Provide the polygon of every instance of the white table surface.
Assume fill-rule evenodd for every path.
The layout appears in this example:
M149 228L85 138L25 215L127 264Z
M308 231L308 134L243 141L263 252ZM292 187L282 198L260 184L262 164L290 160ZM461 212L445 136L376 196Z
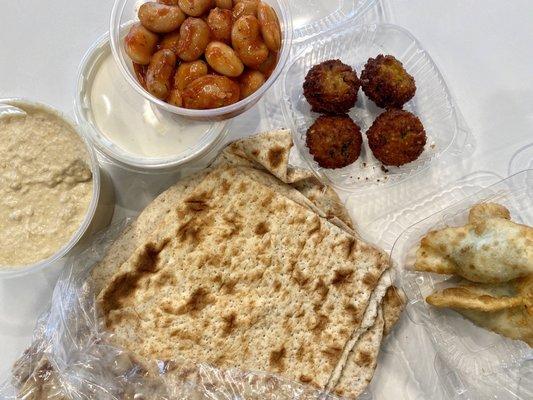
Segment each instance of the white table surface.
M529 0L390 0L391 21L406 28L420 40L443 72L461 110L477 141L473 170L488 170L507 177L510 158L520 147L533 142L533 3ZM3 1L0 16L0 97L22 97L47 103L73 116L73 100L77 67L81 57L97 37L107 30L112 0L88 1L57 0L48 2L40 2L32 0ZM57 271L16 279L0 281L0 376L8 369L14 360L30 342L35 319L47 308ZM233 122L233 127L244 133L257 130L259 125L252 110ZM410 398L419 398L414 391Z

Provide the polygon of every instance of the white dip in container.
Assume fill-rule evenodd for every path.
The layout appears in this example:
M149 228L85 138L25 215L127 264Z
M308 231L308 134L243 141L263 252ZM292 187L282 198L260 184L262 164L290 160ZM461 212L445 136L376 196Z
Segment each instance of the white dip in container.
M127 169L147 173L173 172L185 164L198 159L222 143L226 133L227 121L203 122L186 119L157 108L149 101L134 90L125 79L118 67L111 53L108 35L104 35L89 49L79 67L76 100L76 111L77 121L97 149L109 159Z

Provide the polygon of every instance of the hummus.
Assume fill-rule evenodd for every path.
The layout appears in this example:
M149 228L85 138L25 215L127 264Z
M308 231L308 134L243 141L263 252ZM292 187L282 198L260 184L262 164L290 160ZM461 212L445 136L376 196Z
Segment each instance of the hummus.
M51 256L67 243L82 223L87 212L92 196L93 186L89 155L84 143L69 124L58 116L42 108L15 104L28 113L26 117L0 117L0 267L26 265L45 259Z

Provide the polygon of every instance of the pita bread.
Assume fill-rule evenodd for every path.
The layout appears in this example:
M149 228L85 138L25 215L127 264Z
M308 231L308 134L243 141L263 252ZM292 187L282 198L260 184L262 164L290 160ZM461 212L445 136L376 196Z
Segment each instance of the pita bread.
M314 205L319 214L331 219L333 223L351 230L352 226L351 219L335 191L328 187L323 185L308 171L296 169L289 166L288 162L292 141L289 130L278 130L251 137L233 143L224 149L212 167L181 180L161 194L148 205L135 220L113 244L103 260L92 270L92 279L95 292L99 293L103 286L116 271L118 267L128 259L137 247L157 230L160 226L165 225L165 219L172 209L198 185L215 167L227 165L254 167L271 173L276 172L276 176L283 182L291 184L295 189L292 193L293 200L299 199L300 204ZM278 184L279 180L271 180L272 185ZM306 198L307 202L302 199L302 195Z
M500 205L492 204L478 204L472 208L468 224L462 227L444 229L428 233L422 240L416 256L415 270L445 274L454 274L474 282L487 283L500 283L533 274L533 228L515 223L509 220L509 211Z
M227 147L211 167L179 182L163 193L151 203L114 243L104 259L92 272L92 281L98 294L136 250L148 241L161 239L165 234L167 225L171 224L178 205L191 195L210 173L223 166L246 167L248 178L274 191L336 226L349 235L356 236L351 220L335 191L324 185L308 171L295 169L288 165L289 154L292 143L289 131L275 131L236 142ZM216 369L203 364L192 364L182 361L189 375L181 368L163 375L176 398L217 398L227 398L235 393L245 394L247 399L316 399L318 393L305 384L297 389L297 384L279 380L273 375L240 372L233 369ZM363 323L352 334L352 340L343 351L342 361L337 364L339 387L348 397L355 397L364 390L373 373L384 326L392 326L396 321L403 307L394 296L389 296L389 288L380 307L381 297L372 294L363 317ZM30 378L25 380L30 387L34 386L45 397L51 387L56 395L55 385L47 385L40 379L33 379L28 371ZM202 380L200 386L176 384L185 380L189 383L192 376ZM40 376L43 371L33 368L37 363L32 364L33 376ZM48 371L46 376L55 379L56 371ZM148 365L148 361L135 356L143 366ZM257 173L257 170L272 173L277 179L267 174ZM375 361L362 363L360 362L372 356ZM153 373L157 375L162 372L158 367ZM217 388L208 394L207 387ZM195 392L197 388L202 388L201 393ZM40 357L46 362L46 355ZM136 393L135 388L130 397Z
M150 384L124 386L124 399L132 399L141 395L151 399L160 398L210 400L227 399L238 393L246 400L314 400L324 398L323 394L307 386L283 381L274 376L233 370L221 370L205 365L189 365L186 372L181 368L176 368L177 363L168 363L153 368L144 379L153 380ZM26 351L25 362L18 362L14 373L21 397L63 400L73 400L65 392L57 373L36 345ZM370 330L361 337L349 357L339 387L346 398L356 398L364 389L371 378L375 363L369 359L378 357L379 345L376 339L382 330L379 316ZM388 326L393 326L397 320L402 309L394 289L389 289L383 300L383 331ZM161 392L158 377L162 378L169 393L157 397L153 392ZM41 361L29 364L27 361L34 356ZM150 364L145 360L139 363L146 366ZM355 385L360 386L348 392ZM115 373L122 374L120 369Z
M247 176L247 168L225 167L210 173L185 200L177 212L175 224L159 234L159 240L141 247L119 270L99 296L110 329L123 346L147 358L174 359L184 358L225 368L266 371L281 374L288 379L307 383L319 388L325 387L354 328L360 324L377 280L389 266L387 256L282 195Z
M404 294L398 289L394 286L390 286L387 291L383 299L383 305L382 305L384 320L384 331L383 336L386 337L391 333L399 319L405 307L406 302L406 298Z
M357 398L364 390L370 382L377 364L377 358L384 331L384 322L382 309L380 309L373 327L365 332L360 338L350 353L349 360L343 370L340 378L333 391L334 394L346 398Z

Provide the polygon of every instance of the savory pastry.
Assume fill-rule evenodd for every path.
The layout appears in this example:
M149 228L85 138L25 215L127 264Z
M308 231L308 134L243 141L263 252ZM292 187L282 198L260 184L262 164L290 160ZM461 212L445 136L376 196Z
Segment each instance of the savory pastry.
M424 149L427 140L425 131L423 126L419 119L414 115L406 111L393 109L394 110L388 110L378 116L367 132L369 146L375 157L385 165L392 166L400 166L416 160L420 156Z
M379 55L375 58L370 58L367 62L361 75L361 85L364 92L377 106L384 108L400 108L415 95L416 89L415 79L405 70L402 63L394 57L390 55Z
M349 111L355 104L357 100L357 93L360 86L360 82L355 71L349 66L343 63L339 60L330 60L314 66L310 69L303 84L304 96L312 107L312 111L331 114L343 114Z
M474 282L487 283L501 283L533 274L533 228L510 221L509 211L501 205L488 203L475 205L470 212L468 225L460 227L451 227L428 233L422 240L416 256L415 270L446 274L455 274Z
M499 284L483 284L464 281L460 286L446 289L433 294L426 299L429 304L441 308L452 308L477 325L513 339L522 340L533 348L533 273L526 277Z
M315 161L323 168L342 168L355 162L360 154L362 142L362 135L359 127L348 115L340 115L338 116L320 116L307 131L306 142L310 152L313 156Z

